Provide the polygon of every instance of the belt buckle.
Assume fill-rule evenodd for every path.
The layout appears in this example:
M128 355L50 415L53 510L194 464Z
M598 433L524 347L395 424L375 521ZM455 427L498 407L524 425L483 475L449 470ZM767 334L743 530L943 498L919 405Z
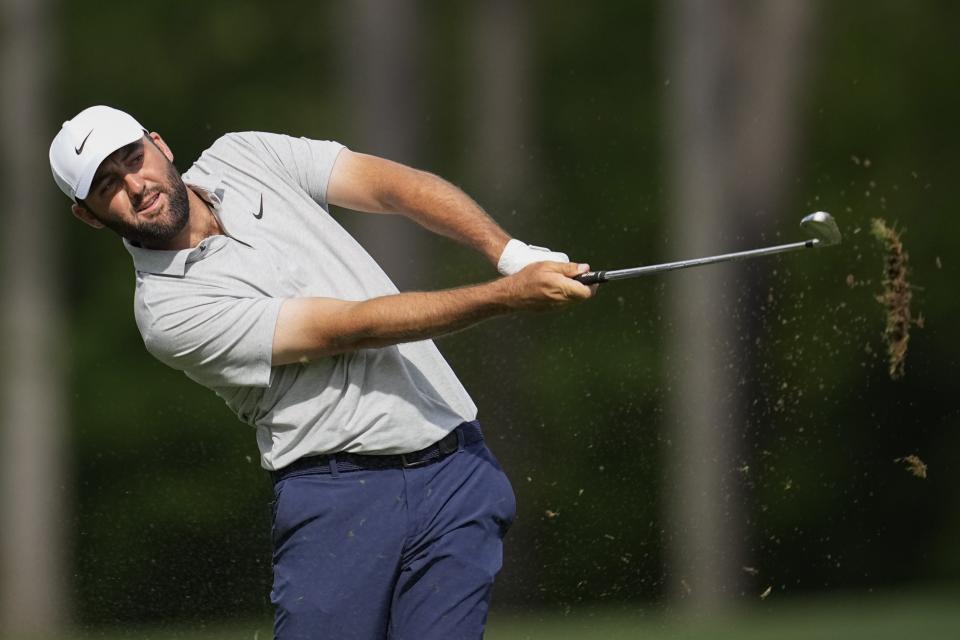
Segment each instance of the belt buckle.
M440 457L444 457L453 453L459 449L460 439L456 430L449 432L442 440L438 441L436 445L439 451Z
M410 468L424 465L430 460L422 458L421 459L409 461L408 460L407 456L412 454L400 454L400 458L403 468Z
M459 437L455 431L452 431L443 438L430 447L423 450L406 454L400 454L401 465L405 468L421 466L443 458L459 449ZM412 456L417 455L421 456L420 458L412 461L408 461L407 456Z

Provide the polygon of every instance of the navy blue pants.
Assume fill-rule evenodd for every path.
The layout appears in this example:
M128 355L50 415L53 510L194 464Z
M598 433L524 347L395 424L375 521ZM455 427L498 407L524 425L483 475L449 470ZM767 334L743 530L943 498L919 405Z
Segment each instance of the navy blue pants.
M502 540L515 515L515 500L511 484L482 440L466 445L461 433L456 451L422 466L337 471L336 465L308 468L284 475L275 485L274 530L274 583L271 598L276 608L275 633L276 640L449 640L482 638L494 579L502 564Z

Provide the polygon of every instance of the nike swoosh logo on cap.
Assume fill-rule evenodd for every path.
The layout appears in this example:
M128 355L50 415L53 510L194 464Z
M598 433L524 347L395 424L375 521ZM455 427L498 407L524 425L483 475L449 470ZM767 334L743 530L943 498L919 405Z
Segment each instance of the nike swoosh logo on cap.
M257 213L253 213L253 216L257 219L261 219L263 216L263 197L261 193L260 198L260 203L259 212Z
M86 135L81 144L79 147L75 147L75 151L77 155L81 154L88 139L93 132L92 128L89 133Z

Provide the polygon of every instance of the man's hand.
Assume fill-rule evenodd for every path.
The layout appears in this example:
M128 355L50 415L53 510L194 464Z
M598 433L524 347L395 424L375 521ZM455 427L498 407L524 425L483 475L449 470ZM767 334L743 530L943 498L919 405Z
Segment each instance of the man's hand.
M558 308L592 297L597 289L596 285L591 287L574 280L573 276L589 271L589 265L572 263L548 262L538 262L529 265L513 275L504 278L500 281L506 289L508 306L517 310L541 311Z

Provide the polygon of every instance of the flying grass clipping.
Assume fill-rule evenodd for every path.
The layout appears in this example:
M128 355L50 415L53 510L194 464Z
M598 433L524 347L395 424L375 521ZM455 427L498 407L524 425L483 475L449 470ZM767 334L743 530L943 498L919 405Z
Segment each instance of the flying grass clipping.
M894 459L895 463L903 464L905 469L917 478L926 479L927 477L927 466L917 455L909 455Z
M887 348L890 378L896 380L904 376L910 329L914 325L923 328L922 316L914 320L911 314L910 305L912 297L912 288L908 280L908 255L904 249L901 239L901 232L890 226L882 218L874 218L871 225L871 233L884 247L885 257L884 277L882 281L883 290L876 298L884 306L886 313L886 325L883 335Z

